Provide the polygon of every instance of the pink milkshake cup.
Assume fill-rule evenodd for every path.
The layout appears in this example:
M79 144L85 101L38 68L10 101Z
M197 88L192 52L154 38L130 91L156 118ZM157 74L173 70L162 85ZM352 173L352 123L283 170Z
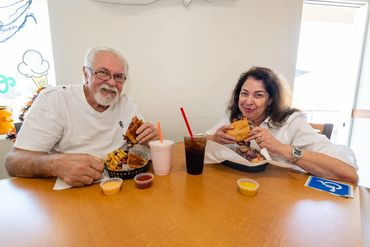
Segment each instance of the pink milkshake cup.
M163 139L162 144L160 140L150 141L149 144L151 152L153 169L155 175L165 175L169 174L171 166L171 149L174 142L170 140L164 140Z

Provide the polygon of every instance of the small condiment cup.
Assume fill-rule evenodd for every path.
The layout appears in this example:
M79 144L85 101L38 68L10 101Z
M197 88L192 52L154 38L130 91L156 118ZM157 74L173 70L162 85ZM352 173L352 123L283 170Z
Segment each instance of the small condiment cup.
M256 181L252 179L246 178L241 178L237 180L237 182L238 188L240 193L246 196L250 196L248 197L254 196L256 195L259 187L259 183Z
M120 178L106 178L108 179L104 179L100 184L101 187L104 194L107 195L113 195L119 192L120 191L123 180Z
M134 181L135 181L137 187L141 189L149 188L152 184L153 183L154 175L151 173L140 173L134 177Z

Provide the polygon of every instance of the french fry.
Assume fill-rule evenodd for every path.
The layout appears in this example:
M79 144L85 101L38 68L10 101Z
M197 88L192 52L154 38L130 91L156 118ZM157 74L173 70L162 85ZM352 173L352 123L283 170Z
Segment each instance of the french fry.
M121 161L125 160L126 156L127 158L127 153L121 149L117 149L111 152L106 155L105 163L106 163L109 170L117 171L117 170L121 169Z

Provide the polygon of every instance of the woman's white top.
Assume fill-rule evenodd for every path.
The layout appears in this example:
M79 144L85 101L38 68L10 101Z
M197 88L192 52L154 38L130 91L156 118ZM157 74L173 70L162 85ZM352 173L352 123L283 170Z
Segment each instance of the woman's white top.
M283 126L271 128L267 125L269 118L266 118L264 122L259 127L268 129L277 140L284 144L288 144L299 147L304 150L307 150L325 154L343 161L352 166L357 170L356 159L353 151L349 147L342 145L334 144L324 135L318 134L308 123L304 114L300 112L294 112L287 120ZM209 135L214 134L221 126L230 124L229 118L225 116L223 119L212 128L205 132ZM269 153L272 159L273 160L281 162L288 162L285 158L278 154L273 154Z

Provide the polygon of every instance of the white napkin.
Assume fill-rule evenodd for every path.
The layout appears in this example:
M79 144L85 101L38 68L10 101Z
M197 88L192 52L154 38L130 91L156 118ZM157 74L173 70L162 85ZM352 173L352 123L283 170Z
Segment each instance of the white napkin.
M251 167L261 165L267 163L277 166L287 168L295 168L295 166L291 164L287 163L280 162L272 160L267 150L264 148L260 150L261 154L267 159L257 163L251 163L246 159L242 157L227 146L211 141L207 141L205 156L205 163L220 163L226 160L239 164L244 165Z
M53 190L62 190L67 189L72 187L72 186L68 184L63 180L58 177L54 185Z
M58 177L56 180L55 184L54 185L53 190L62 190L71 188L72 186L66 183L65 181ZM105 172L104 172L100 178L101 179L99 179L93 182L96 183L101 182L103 180L109 177Z

